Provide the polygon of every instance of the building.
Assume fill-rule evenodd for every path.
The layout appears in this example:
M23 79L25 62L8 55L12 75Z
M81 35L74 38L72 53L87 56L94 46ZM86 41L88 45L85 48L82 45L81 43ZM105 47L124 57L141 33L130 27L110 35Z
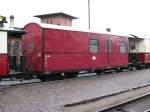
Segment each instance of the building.
M59 12L61 13L53 13L49 14L37 15L33 17L37 17L41 19L41 23L52 24L66 26L72 26L72 23L73 19L79 19L76 17L72 16L65 13Z

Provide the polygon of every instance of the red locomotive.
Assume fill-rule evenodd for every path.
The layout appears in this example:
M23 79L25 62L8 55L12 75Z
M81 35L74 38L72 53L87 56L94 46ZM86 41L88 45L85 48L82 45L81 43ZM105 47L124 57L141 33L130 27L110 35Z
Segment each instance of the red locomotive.
M12 29L7 30L1 29L0 32L0 77L4 77L11 76L15 74L21 74L28 73L28 75L32 74L36 74L39 78L43 79L55 76L61 76L62 75L68 77L72 77L76 76L79 71L93 71L99 74L103 70L108 69L112 69L121 70L127 67L136 67L138 68L144 66L149 66L150 62L150 48L147 43L147 40L145 39L138 38L132 35L132 38L129 38L129 36L125 36L106 34L97 33L85 31L79 31L64 27L53 27L55 26L44 24L30 23L25 26L23 30L16 30ZM149 47L142 47L147 46Z

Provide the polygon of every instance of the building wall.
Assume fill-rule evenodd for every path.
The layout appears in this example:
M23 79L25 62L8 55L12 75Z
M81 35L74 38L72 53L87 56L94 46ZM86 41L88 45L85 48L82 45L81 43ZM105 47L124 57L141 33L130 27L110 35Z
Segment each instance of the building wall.
M52 24L59 25L68 26L72 26L72 19L71 19L67 17L62 16L58 16L56 17L42 18L41 19L41 23Z
M72 20L70 18L66 17L60 17L60 23L65 26L72 26Z
M0 31L0 53L5 54L3 53L7 53L7 32Z

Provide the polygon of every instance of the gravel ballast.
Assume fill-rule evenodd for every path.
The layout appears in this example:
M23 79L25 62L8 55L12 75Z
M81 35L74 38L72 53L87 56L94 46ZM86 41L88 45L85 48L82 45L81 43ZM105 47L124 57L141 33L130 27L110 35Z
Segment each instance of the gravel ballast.
M4 89L0 89L0 112L63 112L63 105L87 99L103 96L114 93L122 91L140 86L148 84L150 84L150 69L146 69L144 70L129 72L111 74L107 74L95 76L78 78L74 79L54 81L36 84L25 85Z

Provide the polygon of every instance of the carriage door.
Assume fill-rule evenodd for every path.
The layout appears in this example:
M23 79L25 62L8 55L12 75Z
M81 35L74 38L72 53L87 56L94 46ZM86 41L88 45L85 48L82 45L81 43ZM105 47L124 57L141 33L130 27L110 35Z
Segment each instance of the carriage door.
M115 66L117 60L115 59L117 58L115 54L116 54L115 45L115 40L114 42L115 38L116 37L110 36L109 35L106 39L106 44L104 45L106 45L105 49L106 47L106 52L107 56L106 54L107 62L107 66L110 67Z
M21 34L19 34L16 32L9 32L8 35L8 48L9 62L9 70L10 74L16 73L17 72L21 72L22 70L22 65L23 59L21 45Z
M107 38L106 36L106 42L105 40L106 44L105 42L106 47L105 45L106 51L106 57L105 55L106 58L106 63L108 68L110 64L109 64L111 60L110 61L110 56L112 52L112 40L109 39L109 35Z
M109 66L112 67L116 66L120 63L119 61L120 57L119 59L119 54L120 54L118 50L119 45L118 41L118 37L116 36L111 35L111 36L108 37L108 58Z

